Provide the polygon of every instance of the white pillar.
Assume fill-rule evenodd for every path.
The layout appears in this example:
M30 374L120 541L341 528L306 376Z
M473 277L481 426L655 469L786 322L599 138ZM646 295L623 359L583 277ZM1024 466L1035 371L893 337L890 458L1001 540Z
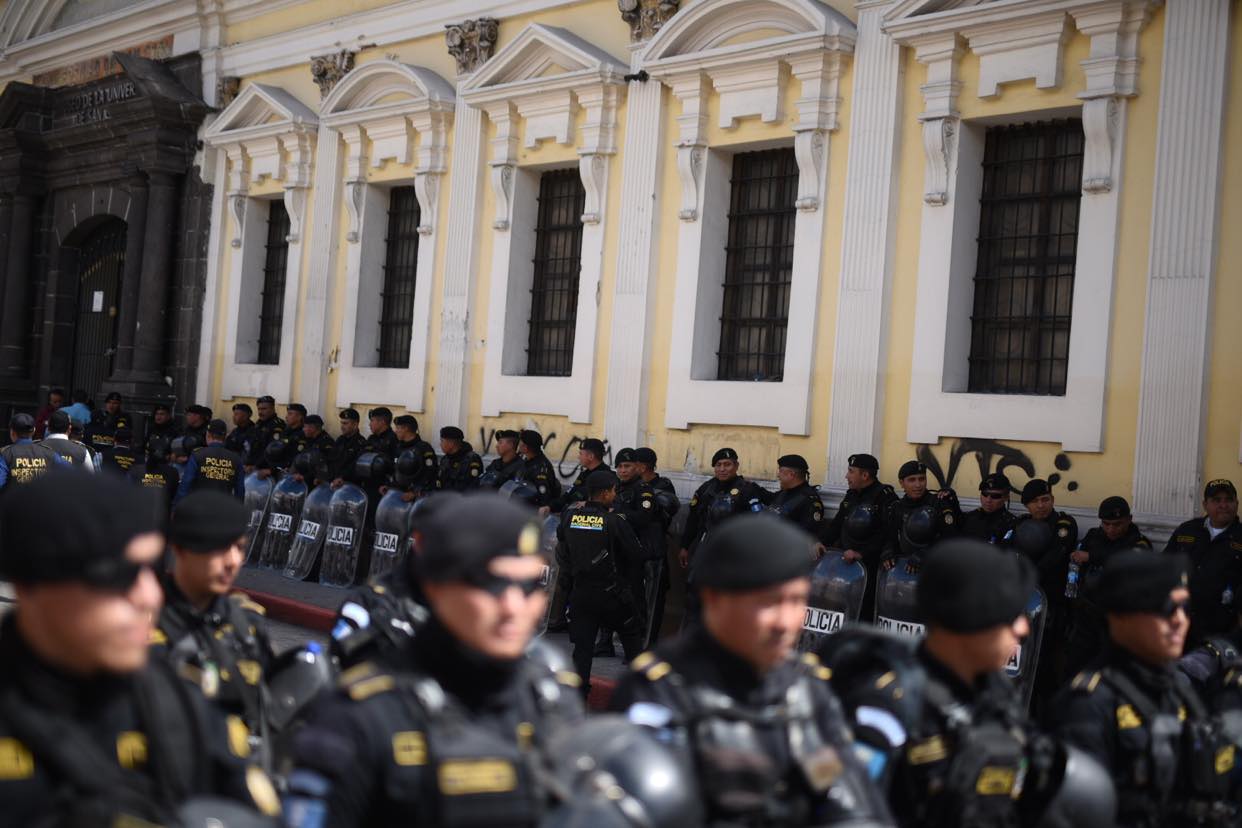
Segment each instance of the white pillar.
M336 411L322 409L331 403L327 392L328 379L337 355L330 347L333 335L331 305L339 244L339 226L341 211L340 137L337 130L321 125L317 142L313 203L311 211L312 234L305 303L300 317L304 322L299 376L294 380L301 401L311 413L318 413L329 423L333 422Z

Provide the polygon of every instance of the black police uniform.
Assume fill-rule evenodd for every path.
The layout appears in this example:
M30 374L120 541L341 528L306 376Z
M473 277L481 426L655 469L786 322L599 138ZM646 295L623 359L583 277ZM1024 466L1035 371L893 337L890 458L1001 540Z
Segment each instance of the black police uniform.
M819 490L808 482L804 482L800 485L790 490L780 490L771 495L767 503L768 510L792 522L810 534L818 540L822 535L825 527L823 502Z
M1080 567L1078 596L1066 598L1066 619L1064 636L1066 653L1066 675L1074 675L1101 651L1107 639L1107 622L1104 612L1091 601L1091 591L1098 580L1105 564L1112 555L1132 549L1152 549L1151 543L1135 525L1131 524L1127 532L1115 541L1110 541L1100 526L1090 529L1079 544L1078 549L1089 554L1088 562Z
M185 438L193 438L196 445L201 446L205 445L207 441L207 425L205 422L202 426L195 428L186 426L181 436Z
M119 411L112 415L99 411L87 427L85 432L86 442L98 452L105 452L115 444L115 432L119 429L129 429L132 425L132 420L129 414L123 411Z
M518 455L507 462L498 457L487 465L479 481L482 487L498 489L505 483L516 478L523 466L524 461Z
M3 484L5 488L15 485L24 485L32 482L63 461L58 452L44 443L34 443L28 438L19 438L18 441L0 449L0 458L4 463L8 473Z
M175 498L180 482L180 475L169 462L152 461L136 464L129 470L129 479L144 487L156 489L162 491L165 505L170 506Z
M671 584L667 553L669 536L672 522L676 518L681 506L673 482L659 474L645 482L655 496L652 511L659 511L659 537L657 541L653 528L651 542L660 548L664 565L659 567L659 580L654 591L654 605L648 608L651 622L648 632L647 646L652 646L658 640L664 616L666 597Z
M250 443L250 452L247 458L246 465L263 468L267 468L270 464L266 456L267 445L275 439L282 439L287 426L284 420L273 413L273 416L265 420L261 419L254 423Z
M960 516L956 521L956 532L958 536L976 539L993 544L1000 544L1017 523L1018 517L1006 507L990 512L977 508Z
M427 442L418 437L411 440L398 443L397 457L408 451L413 451L419 460L419 470L405 486L406 491L417 493L431 493L437 488L439 466L437 456L432 446Z
M905 495L891 502L886 518L886 530L888 537L888 545L883 555L886 559L910 556L918 553L941 537L952 533L956 522L956 498L940 499L936 494L929 491L919 498L915 498ZM934 533L931 539L925 543L917 546L907 537L905 529L906 522L913 513L924 509L930 510L934 518L933 524Z
M524 460L522 466L514 478L532 486L538 494L534 504L537 507L547 507L557 512L562 502L562 486L551 462L542 452Z
M1200 517L1184 522L1173 532L1165 549L1166 554L1184 554L1189 561L1191 602L1190 607L1191 628L1187 640L1188 647L1194 647L1210 636L1226 633L1235 625L1238 613L1242 606L1242 522L1236 519L1213 539L1207 527L1207 518Z
M351 435L340 435L336 440L331 454L333 473L334 478L340 478L350 482L356 482L357 477L355 469L358 457L366 450L366 440L359 432Z
M573 645L573 661L585 688L590 676L595 641L601 625L619 632L627 660L639 654L643 648L644 612L641 596L635 594L633 585L641 580L641 567L644 554L634 530L623 516L589 500L581 506L567 508L557 529L558 589L568 589L570 639Z
M255 456L254 446L256 442L256 424L251 420L247 419L244 423L234 428L226 437L224 443L225 447L235 452L242 458L245 465L250 465Z
M856 808L867 802L884 812L853 753L852 738L841 707L827 683L829 673L812 654L791 658L760 676L750 664L728 650L701 626L636 658L610 699L611 709L628 713L631 721L654 728L664 741L685 750L697 771L709 826L765 825L774 826L828 825L842 815L842 802L857 801Z
M440 469L438 479L438 489L465 492L478 488L480 478L482 474L482 461L469 442L462 442L456 453L443 455L440 460Z
M400 442L393 430L389 428L381 432L372 432L365 441L365 451L375 452L386 456L395 461L400 451Z
M152 421L147 428L145 448L148 453L154 441L164 441L169 444L175 438L182 436L182 431L172 419L162 425L157 425Z
M581 723L582 715L575 690L576 676L557 674L526 658L510 662L493 662L466 649L433 618L405 647L402 669L393 672L370 661L341 674L338 690L319 702L297 744L287 822L292 827L328 825L337 828L394 828L412 825L434 825L446 828L483 828L496 825L524 827L537 825L548 796L530 771L550 735Z
M823 543L828 547L855 551L861 554L868 576L860 617L865 620L873 618L879 565L889 540L885 530L886 518L896 497L892 487L874 480L870 485L863 489L847 491L834 517L823 534Z
M192 454L185 477L182 481L181 492L213 490L235 495L244 474L242 456L220 443L215 443L195 450Z
M689 503L689 511L681 539L681 548L689 550L692 555L696 549L715 527L732 515L764 511L770 492L738 475L723 482L714 477L704 483L696 490Z
M586 482L589 475L595 472L611 472L612 470L607 463L602 462L592 469L581 468L580 472L569 490L565 492L564 499L565 506L570 506L575 503L588 501L589 494Z
M103 470L127 475L133 466L141 460L140 453L130 446L114 445L104 452L101 466Z

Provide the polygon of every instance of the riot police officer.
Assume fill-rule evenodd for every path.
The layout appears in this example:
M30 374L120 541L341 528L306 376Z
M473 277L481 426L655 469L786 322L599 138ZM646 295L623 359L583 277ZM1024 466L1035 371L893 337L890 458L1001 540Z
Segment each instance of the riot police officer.
M240 500L244 497L243 458L224 444L227 427L222 420L216 419L207 424L208 445L194 450L189 459L179 485L177 499L185 498L190 492L208 489L230 494Z
M200 688L204 696L225 714L234 730L247 730L252 752L271 768L265 740L267 728L264 687L273 654L265 627L265 610L241 593L229 594L244 559L249 512L236 498L211 490L194 493L176 505L167 535L174 561L171 573L163 579L164 605L151 638L155 656L167 660L179 674Z
M689 503L689 512L681 538L679 560L683 568L689 567L694 551L717 525L732 515L763 510L769 494L756 484L741 477L738 473L740 464L737 452L731 448L720 448L712 457L713 477L698 488Z
M52 411L47 420L47 437L41 442L58 453L65 462L74 467L90 472L96 471L93 455L85 445L71 439L72 422L68 414L62 410Z
M517 477L523 466L523 459L518 455L519 432L511 430L499 430L495 432L496 448L498 457L488 465L480 479L480 487L499 489L505 483Z
M636 534L623 515L610 510L617 496L618 477L610 471L598 469L584 482L588 501L566 508L557 531L558 589L567 591L569 604L569 629L574 665L582 681L582 694L588 693L595 640L602 625L619 633L627 662L642 651L645 631L645 615L641 596L635 592L634 585L640 581L644 555Z
M1242 605L1242 525L1239 521L1237 491L1232 481L1223 478L1209 481L1205 487L1203 500L1204 516L1185 521L1171 535L1164 552L1186 555L1190 570L1191 616L1190 646L1195 647L1206 638L1229 630L1234 616Z
M888 546L884 554L884 565L890 568L897 558L915 555L944 535L952 532L960 509L952 488L933 493L928 490L925 464L917 460L909 460L900 467L897 477L904 495L891 503L886 519L886 530L888 534ZM911 532L908 524L913 519L918 526L918 532ZM911 534L918 534L918 539L911 538Z
M128 475L129 471L140 459L140 453L133 448L132 443L133 434L128 427L114 429L112 435L113 445L104 452L101 464L101 469L122 475Z
M180 474L169 461L171 446L170 441L153 440L148 442L146 461L132 466L129 472L129 479L146 488L156 489L159 493L166 512L174 501L180 480Z
M780 488L767 503L768 510L792 522L812 536L818 539L825 529L824 513L822 500L818 489L809 483L809 465L801 455L791 454L778 458L778 479Z
M848 489L834 517L824 534L823 541L827 547L843 549L846 562L861 560L867 569L868 577L860 618L869 620L874 614L875 594L879 565L889 538L884 531L885 519L896 498L893 488L878 481L879 462L870 454L860 453L849 456L846 477Z
M342 674L338 690L319 705L299 738L287 809L291 826L331 825L335 828L405 824L446 826L536 826L547 799L533 768L559 729L577 726L583 718L572 673L555 673L523 655L547 602L539 581L546 561L540 556L539 529L530 510L492 493L454 500L428 522L416 574L428 601L429 619L404 649L400 669L367 662Z
M332 487L337 489L347 481L354 481L356 477L355 468L358 457L366 450L366 442L359 432L360 415L354 408L347 408L339 411L339 421L340 433L331 452L332 474L333 478Z
M192 823L184 808L194 799L225 796L233 802L196 803L230 827L268 823L234 821L232 810L259 803L275 816L280 805L270 782L259 768L247 769L249 745L242 732L227 729L224 721L163 662L148 659L148 639L162 598L155 570L165 549L152 495L139 487L120 486L97 475L56 472L4 496L0 548L0 575L16 584L18 602L0 626L0 818L6 825L205 825L205 819Z
M703 609L702 625L636 658L609 702L634 722L655 729L664 741L682 748L698 772L707 825L828 826L853 820L850 824L890 825L882 799L853 754L851 735L840 706L828 684L829 673L812 654L800 659L793 653L806 610L814 539L793 525L769 514L733 518L710 535L697 552Z
M1205 705L1173 665L1182 653L1189 626L1189 582L1183 557L1138 550L1111 555L1094 592L1096 602L1107 615L1108 641L1106 649L1072 680L1049 709L1051 723L1064 739L1096 757L1110 771L1119 794L1118 824L1127 828L1143 826L1228 825L1237 805L1226 802L1234 752L1210 721Z
M532 430L524 430L519 433L518 451L524 462L515 479L528 484L534 488L538 494L535 505L541 509L559 510L562 494L562 487L553 465L543 452L543 438L539 432Z
M400 451L398 438L391 428L393 417L391 410L386 407L378 407L368 411L370 433L366 440L366 451L372 451L385 455L391 460L395 460Z
M28 484L58 465L69 465L56 450L43 443L33 443L34 419L29 414L17 413L12 416L10 422L10 445L0 448L0 490Z
M281 468L287 468L296 456L307 448L307 440L305 434L305 420L308 414L306 407L299 403L290 403L286 406L285 429L281 437L286 447L286 452L281 464Z
M578 459L580 470L575 482L565 494L565 505L572 505L587 500L586 481L590 474L597 470L611 471L610 467L604 460L607 450L603 441L596 438L588 438L581 441L579 448Z
M295 458L302 453L310 451L318 451L322 457L328 457L334 449L335 442L331 436L325 431L323 418L317 414L309 414L304 418L301 430L301 435L292 446Z
M213 410L200 404L194 404L186 408L185 425L182 436L195 438L198 445L206 445L206 438L207 426L213 418Z
M993 544L1000 544L1016 523L1017 518L1009 509L1011 483L1004 474L997 472L985 476L979 484L980 507L956 518L957 534Z
M86 442L99 453L104 453L114 445L115 432L120 428L129 429L133 426L129 415L122 410L123 396L117 392L111 392L106 395L103 411L96 413L86 430Z
M638 447L634 453L634 465L640 479L654 494L652 510L656 512L660 531L657 539L655 529L651 529L649 543L661 551L648 568L658 570L654 573L649 572L648 607L650 620L647 646L653 646L658 639L663 620L667 592L670 586L668 559L668 539L672 523L678 514L681 505L672 481L656 473L658 458L656 452L649 447Z
M181 430L173 419L172 406L166 403L156 403L152 409L152 420L146 431L145 447L149 448L152 442L162 440L166 444L171 443L172 439L181 435Z
M480 478L482 474L482 461L469 443L465 441L464 434L461 429L455 426L446 426L440 429L440 442L442 453L438 481L438 489L465 492L478 488Z
M412 493L415 497L435 491L438 479L438 460L434 450L430 444L420 437L418 420L413 415L405 414L394 419L394 430L398 439L398 458L407 451L415 453L416 465L405 485L407 492Z

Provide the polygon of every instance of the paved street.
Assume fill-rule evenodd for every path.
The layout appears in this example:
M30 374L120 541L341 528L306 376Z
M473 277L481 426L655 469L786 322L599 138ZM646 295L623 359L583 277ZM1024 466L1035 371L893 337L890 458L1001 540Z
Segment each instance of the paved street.
M312 639L318 641L326 646L326 636L316 633L294 625L269 619L268 628L273 647L278 654L292 648L297 647Z

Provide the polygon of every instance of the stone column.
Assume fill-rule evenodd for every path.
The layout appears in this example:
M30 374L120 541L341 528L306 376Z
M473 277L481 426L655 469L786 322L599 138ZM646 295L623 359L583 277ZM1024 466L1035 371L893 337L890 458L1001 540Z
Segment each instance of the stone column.
M3 310L0 316L0 377L25 377L29 375L28 352L30 329L30 257L37 199L31 195L17 194L11 197L6 264L6 274L3 291Z
M130 195L124 268L118 304L119 312L117 340L117 353L114 361L113 377L118 379L127 375L132 370L135 333L138 321L138 305L141 286L141 276L145 249L148 206L148 184L146 174L136 171L129 177L128 190Z
M160 171L149 173L149 213L146 229L141 275L137 318L138 322L134 340L133 367L136 379L162 383L165 322L168 284L171 276L174 238L173 230L177 220L177 178L173 174Z

